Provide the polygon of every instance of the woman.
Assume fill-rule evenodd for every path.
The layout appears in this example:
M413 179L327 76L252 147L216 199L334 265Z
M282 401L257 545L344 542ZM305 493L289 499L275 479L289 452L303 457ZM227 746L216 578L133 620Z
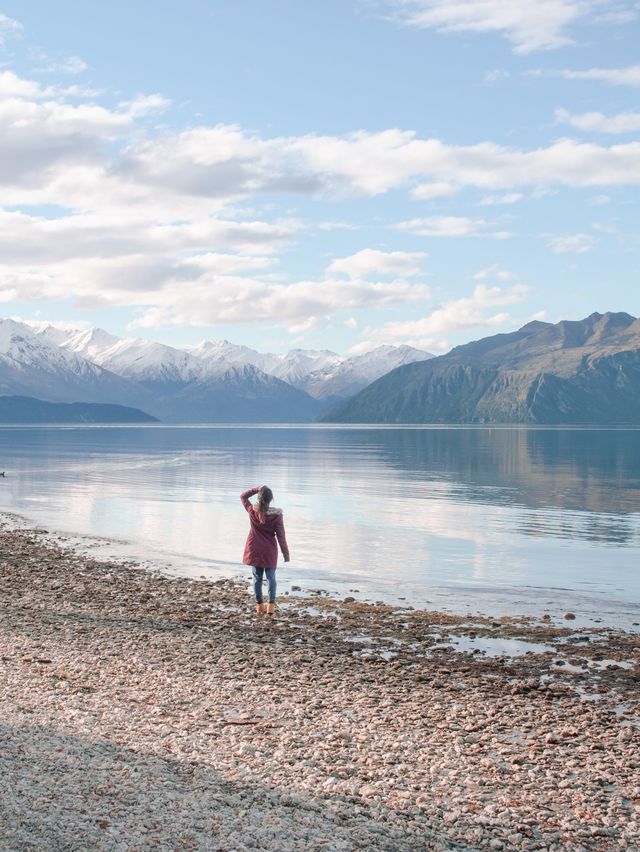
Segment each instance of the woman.
M252 567L255 593L257 614L273 615L275 611L276 587L276 570L278 554L277 540L285 562L289 562L289 552L285 534L282 511L281 509L271 507L273 496L271 489L264 485L244 491L240 498L249 515L250 529L244 550L243 563ZM263 603L262 587L263 577L266 572L268 582L269 604ZM249 498L257 494L258 499L254 507Z

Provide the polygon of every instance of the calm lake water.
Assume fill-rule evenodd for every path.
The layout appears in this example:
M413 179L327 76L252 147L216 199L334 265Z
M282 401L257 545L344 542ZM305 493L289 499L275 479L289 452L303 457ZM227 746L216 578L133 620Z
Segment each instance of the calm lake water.
M209 577L238 575L248 521L237 496L243 489L266 482L283 510L293 561L279 572L282 592L292 584L345 592L356 588L360 597L393 601L404 598L415 605L495 614L575 610L581 622L631 623L640 621L640 430L619 429L332 427L179 427L149 426L141 427L0 427L0 468L8 473L0 483L0 508L49 528L83 536L83 545L108 555L122 555L156 561L179 573Z

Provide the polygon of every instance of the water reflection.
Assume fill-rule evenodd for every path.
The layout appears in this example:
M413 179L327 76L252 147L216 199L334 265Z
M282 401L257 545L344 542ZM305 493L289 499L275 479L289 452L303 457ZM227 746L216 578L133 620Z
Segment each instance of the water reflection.
M200 565L238 566L247 528L237 496L245 487L267 481L284 507L294 558L292 570L321 571L366 583L376 579L398 584L432 586L455 583L490 587L505 583L518 588L560 586L640 599L640 430L406 428L90 428L0 428L0 464L9 474L0 487L0 505L58 529L128 539L144 551L154 548Z

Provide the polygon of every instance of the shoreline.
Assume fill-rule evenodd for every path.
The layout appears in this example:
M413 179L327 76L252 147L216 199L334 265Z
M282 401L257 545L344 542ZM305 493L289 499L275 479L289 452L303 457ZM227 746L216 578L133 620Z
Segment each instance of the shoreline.
M34 529L13 529L5 521L0 528L0 660L5 688L0 698L0 771L12 781L0 804L10 848L154 848L171 845L191 849L631 849L640 846L640 635L619 629L546 623L536 618L464 616L317 594L282 596L275 620L256 619L245 581L171 578L116 561L98 561Z
M296 569L295 563L293 567L280 565L278 595L306 596L319 590L337 600L353 596L360 602L401 607L405 601L413 600L416 609L443 612L451 615L492 619L511 617L539 620L547 616L558 626L564 625L563 614L570 610L575 616L574 627L601 626L617 630L640 631L640 602L566 587L527 586L470 584L464 581L436 586L404 582L400 594L396 583L377 578L373 581L358 574L342 575L320 569ZM55 524L5 508L0 508L0 527L5 523L20 529L41 531L51 543L72 548L91 560L116 562L170 578L216 582L223 579L244 583L245 568L242 564L182 555L157 548L145 548L143 543L103 535L58 529Z

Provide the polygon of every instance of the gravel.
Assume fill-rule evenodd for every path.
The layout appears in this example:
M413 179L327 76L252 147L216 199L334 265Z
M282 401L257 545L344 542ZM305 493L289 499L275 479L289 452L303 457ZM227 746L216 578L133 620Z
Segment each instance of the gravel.
M0 844L1 850L341 850L486 849L615 850L640 848L639 634L553 625L542 619L464 617L329 597L321 592L284 597L274 619L255 617L247 583L169 578L128 564L95 561L40 530L16 529L6 522L0 531ZM508 657L452 647L468 637L540 644L541 650Z

